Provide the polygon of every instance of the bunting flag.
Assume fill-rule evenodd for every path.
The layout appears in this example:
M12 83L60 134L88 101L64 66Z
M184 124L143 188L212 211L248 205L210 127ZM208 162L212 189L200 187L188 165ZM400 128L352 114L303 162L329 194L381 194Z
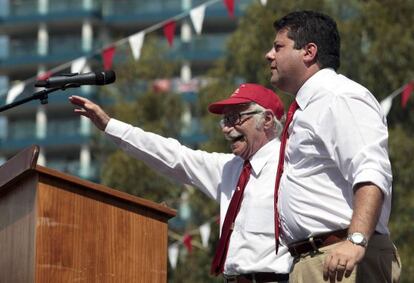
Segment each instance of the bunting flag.
M71 68L71 73L82 73L82 72L86 65L87 61L86 57L82 57L72 61Z
M192 251L192 236L190 234L186 233L183 237L183 241L182 239L184 245L189 253L193 252Z
M380 104L382 109L385 116L387 116L390 110L391 109L393 96L388 96L388 97L381 101Z
M36 80L46 80L52 76L52 72L50 71L45 71L47 72L40 73L37 78Z
M414 82L410 82L404 86L401 96L401 104L402 108L405 108L410 97L412 92L413 92L414 88Z
M144 32L140 32L133 35L128 38L130 46L133 56L136 61L138 61L141 55L141 50L143 45L145 34Z
M173 45L174 38L176 26L176 22L173 20L169 20L163 27L163 31L166 38L170 47Z
M168 256L171 267L174 269L176 268L178 259L179 252L179 248L177 243L173 243L175 244L171 244L168 248Z
M190 17L192 21L194 28L197 34L201 34L203 22L204 21L205 11L206 6L205 5L201 5L196 8L192 9L190 12Z
M103 50L102 54L104 70L110 70L112 67L114 54L116 49L114 45Z
M123 38L115 42L112 42L110 48L98 49L92 52L89 56L76 59L57 66L50 70L45 72L45 75L49 74L51 75L56 74L70 67L72 73L85 73L85 67L87 62L87 58L92 58L99 57L103 59L104 70L112 69L113 59L115 48L120 45L123 44L129 40L134 57L137 61L141 55L140 52L142 47L143 35L156 30L163 26L164 30L164 33L171 47L173 43L176 25L176 21L182 19L190 14L191 19L196 33L201 34L204 19L205 7L224 1L226 7L230 16L234 17L234 0L209 0L200 6L192 10L188 10L175 16L170 18L165 21L155 24L128 38ZM17 88L10 87L9 90L5 89L0 95L4 94L10 97L16 92ZM24 85L31 83L39 77L35 76L36 77L29 78L23 81Z
M234 0L223 0L226 7L228 11L229 16L232 18L234 17Z
M210 223L206 223L199 227L199 229L201 238L203 247L207 248L208 247L208 243L211 231L211 227Z
M267 0L260 0L262 5L265 6L266 6L267 2Z
M24 82L20 82L12 86L12 88L8 91L6 100L6 104L12 103L24 90L25 88L25 84Z
M82 71L84 73L92 72L91 68L90 68L89 64L86 64Z

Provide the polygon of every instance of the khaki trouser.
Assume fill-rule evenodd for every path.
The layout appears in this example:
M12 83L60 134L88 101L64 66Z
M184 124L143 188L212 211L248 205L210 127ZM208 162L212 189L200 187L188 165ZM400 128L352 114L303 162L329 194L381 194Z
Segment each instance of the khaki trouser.
M394 283L399 281L401 270L401 264L399 255L397 250L390 239L388 235L374 235L371 238L365 255L362 261L354 269L350 277L346 278L344 277L341 282L346 283ZM323 279L323 267L326 254L339 243L328 246L319 249L319 253L307 253L295 259L293 270L290 274L289 283L327 283Z

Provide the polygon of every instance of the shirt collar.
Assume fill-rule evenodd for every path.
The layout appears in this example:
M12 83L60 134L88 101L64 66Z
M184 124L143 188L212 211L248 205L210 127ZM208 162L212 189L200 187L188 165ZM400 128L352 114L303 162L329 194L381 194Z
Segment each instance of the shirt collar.
M320 90L321 83L325 82L330 79L328 78L337 74L336 73L332 68L326 68L322 69L317 72L306 81L299 90L296 95L295 99L299 106L302 111L308 104L312 97L315 93Z
M260 174L261 171L269 160L272 159L277 159L275 148L278 148L278 143L280 143L279 139L275 138L267 143L261 148L251 157L250 162L251 165L254 172L256 176Z

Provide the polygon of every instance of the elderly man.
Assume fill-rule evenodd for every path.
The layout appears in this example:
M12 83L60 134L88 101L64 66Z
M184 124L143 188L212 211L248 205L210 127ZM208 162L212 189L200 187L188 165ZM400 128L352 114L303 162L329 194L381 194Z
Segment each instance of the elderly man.
M77 96L70 96L71 103L79 107L75 112L87 117L122 149L129 154L142 161L154 169L180 182L197 187L208 196L220 203L220 225L221 235L215 256L212 263L211 272L216 275L222 273L226 282L287 282L292 260L286 247L281 246L277 254L275 250L274 217L274 191L277 162L275 156L279 155L280 137L282 126L280 121L284 116L283 104L274 92L256 84L242 84L229 98L209 105L209 111L213 113L223 115L220 125L225 138L229 141L233 154L213 153L189 149L173 139L160 136L111 118L97 105L87 99Z

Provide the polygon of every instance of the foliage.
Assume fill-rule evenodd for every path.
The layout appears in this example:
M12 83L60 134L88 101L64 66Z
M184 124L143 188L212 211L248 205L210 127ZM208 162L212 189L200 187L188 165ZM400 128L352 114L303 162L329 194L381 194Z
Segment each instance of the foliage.
M390 150L391 160L393 167L393 177L394 181L393 194L393 201L392 205L393 209L390 224L390 229L392 234L392 238L397 244L402 261L403 271L402 282L412 282L414 277L414 268L413 247L412 243L414 232L414 224L412 220L414 213L414 192L409 189L414 182L414 165L411 154L414 150L413 135L406 132L402 127L398 126L390 130Z

